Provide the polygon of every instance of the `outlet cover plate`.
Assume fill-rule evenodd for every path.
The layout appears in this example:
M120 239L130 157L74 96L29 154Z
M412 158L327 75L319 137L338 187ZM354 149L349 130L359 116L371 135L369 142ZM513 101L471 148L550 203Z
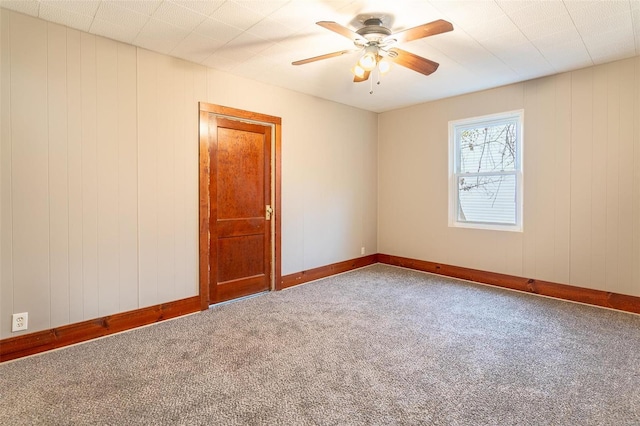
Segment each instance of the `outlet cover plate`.
M23 313L13 314L12 317L12 332L27 330L28 326L28 314L29 313L25 312Z

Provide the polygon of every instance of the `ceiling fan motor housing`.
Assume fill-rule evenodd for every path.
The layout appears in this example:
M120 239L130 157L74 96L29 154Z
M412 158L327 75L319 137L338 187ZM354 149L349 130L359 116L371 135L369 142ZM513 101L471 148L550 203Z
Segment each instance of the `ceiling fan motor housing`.
M387 28L382 26L382 20L378 18L371 18L364 21L365 26L355 32L370 41L380 41L384 38L392 34L392 32Z

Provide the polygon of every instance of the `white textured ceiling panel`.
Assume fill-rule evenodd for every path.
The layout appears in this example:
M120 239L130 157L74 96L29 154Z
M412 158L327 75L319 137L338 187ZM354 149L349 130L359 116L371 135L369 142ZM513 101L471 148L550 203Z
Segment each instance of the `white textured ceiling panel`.
M169 54L196 63L201 63L210 56L218 49L222 47L226 43L215 40L195 32L192 32L175 47Z
M495 17L484 20L479 20L465 27L464 31L475 40L481 43L486 40L493 39L500 37L507 38L516 36L515 37L522 39L518 42L522 42L523 35L519 29L507 15L498 15Z
M38 0L0 0L0 5L5 8L19 12L25 14L33 16L38 16L39 12L40 4Z
M548 36L539 38L532 42L556 72L563 72L575 68L585 67L592 64L592 60L581 37L574 30L566 30L568 31L549 34Z
M197 33L225 43L229 42L244 32L241 29L217 20L209 18L206 18L194 31Z
M232 1L227 1L219 8L213 12L210 16L216 20L226 23L242 30L246 30L257 23L267 15L252 10Z
M640 55L640 0L285 0L0 0L1 7L197 63L248 78L369 110L380 112L422 102L484 89L634 56ZM345 37L316 25L316 21L333 21L354 31L362 27L366 18L379 17L385 26L396 32L439 19L446 19L454 25L454 31L403 43L400 48L440 63L437 72L426 76L394 63L390 73L379 79L375 71L368 82L354 83L350 70L359 58L357 52L297 66L290 65L292 61L332 52L355 48L353 42Z
M189 33L188 31L160 20L155 19L152 17L142 29L134 41L135 44L153 51L167 54L173 50Z
M139 33L140 31L151 18L143 13L139 13L122 7L122 2L115 3L103 2L96 11L94 16L95 20L101 20L118 26L119 27L126 27L129 31L126 32L127 36L132 33Z
M131 45L139 33L139 28L132 26L126 26L103 20L98 18L94 18L89 31L94 34L114 39Z
M219 55L211 54L202 62L203 65L223 71L228 72L232 72L234 68L235 68L241 64L241 62L235 61L231 59L220 56Z
M153 18L168 23L191 32L205 20L207 16L171 2L163 2L157 9L153 15Z
M115 0L108 2L115 5L150 17L157 9L163 2L163 0Z
M271 14L282 7L288 3L288 0L267 0L269 1L261 0L235 0L233 1L241 6L254 11L258 13L263 16L266 16Z
M225 45L221 48L215 51L215 54L241 63L247 61L246 58L254 58L259 53L270 47L274 43L269 41L245 32Z
M449 20L453 23L465 28L469 28L478 25L478 21L486 21L499 18L505 14L501 7L495 1L485 0L463 0L457 1L440 0L431 2L437 10L447 16L444 18Z
M633 9L633 23L635 36L635 40L636 54L640 55L640 5L637 9Z
M211 14L225 3L225 0L211 0L207 1L197 0L171 0L171 2L180 6L201 14L206 16L210 16Z
M540 1L513 1L507 0L498 2L499 5L518 28L524 29L528 28L527 33L534 37L536 36L536 32L553 32L570 28L574 28L571 18L563 2L555 1L548 2Z
M93 15L95 11L91 14L86 14L75 12L66 8L60 8L57 2L47 2L41 4L39 10L39 17L48 21L62 24L84 31L89 31L93 20Z
M75 0L40 0L41 5L46 6L46 5L51 6L71 12L75 14L79 14L84 15L93 16L96 12L101 3L101 0L83 0L79 1Z
M296 33L297 30L279 22L271 16L269 16L258 22L247 30L248 33L259 37L277 42L285 41L289 37Z

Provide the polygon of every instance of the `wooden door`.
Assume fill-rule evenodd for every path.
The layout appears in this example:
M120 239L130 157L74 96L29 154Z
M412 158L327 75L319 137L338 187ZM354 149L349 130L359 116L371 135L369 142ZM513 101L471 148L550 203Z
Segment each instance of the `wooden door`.
M232 120L209 115L211 181L210 186L211 209L210 216L210 258L211 269L209 295L212 304L271 289L271 234L269 206L271 198L271 127Z

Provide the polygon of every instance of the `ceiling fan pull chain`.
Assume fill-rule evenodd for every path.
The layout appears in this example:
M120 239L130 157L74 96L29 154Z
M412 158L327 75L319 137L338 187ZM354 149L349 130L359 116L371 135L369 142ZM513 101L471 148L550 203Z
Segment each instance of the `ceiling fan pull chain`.
M373 79L369 79L370 85L370 92L368 92L372 95L374 93L373 88Z

